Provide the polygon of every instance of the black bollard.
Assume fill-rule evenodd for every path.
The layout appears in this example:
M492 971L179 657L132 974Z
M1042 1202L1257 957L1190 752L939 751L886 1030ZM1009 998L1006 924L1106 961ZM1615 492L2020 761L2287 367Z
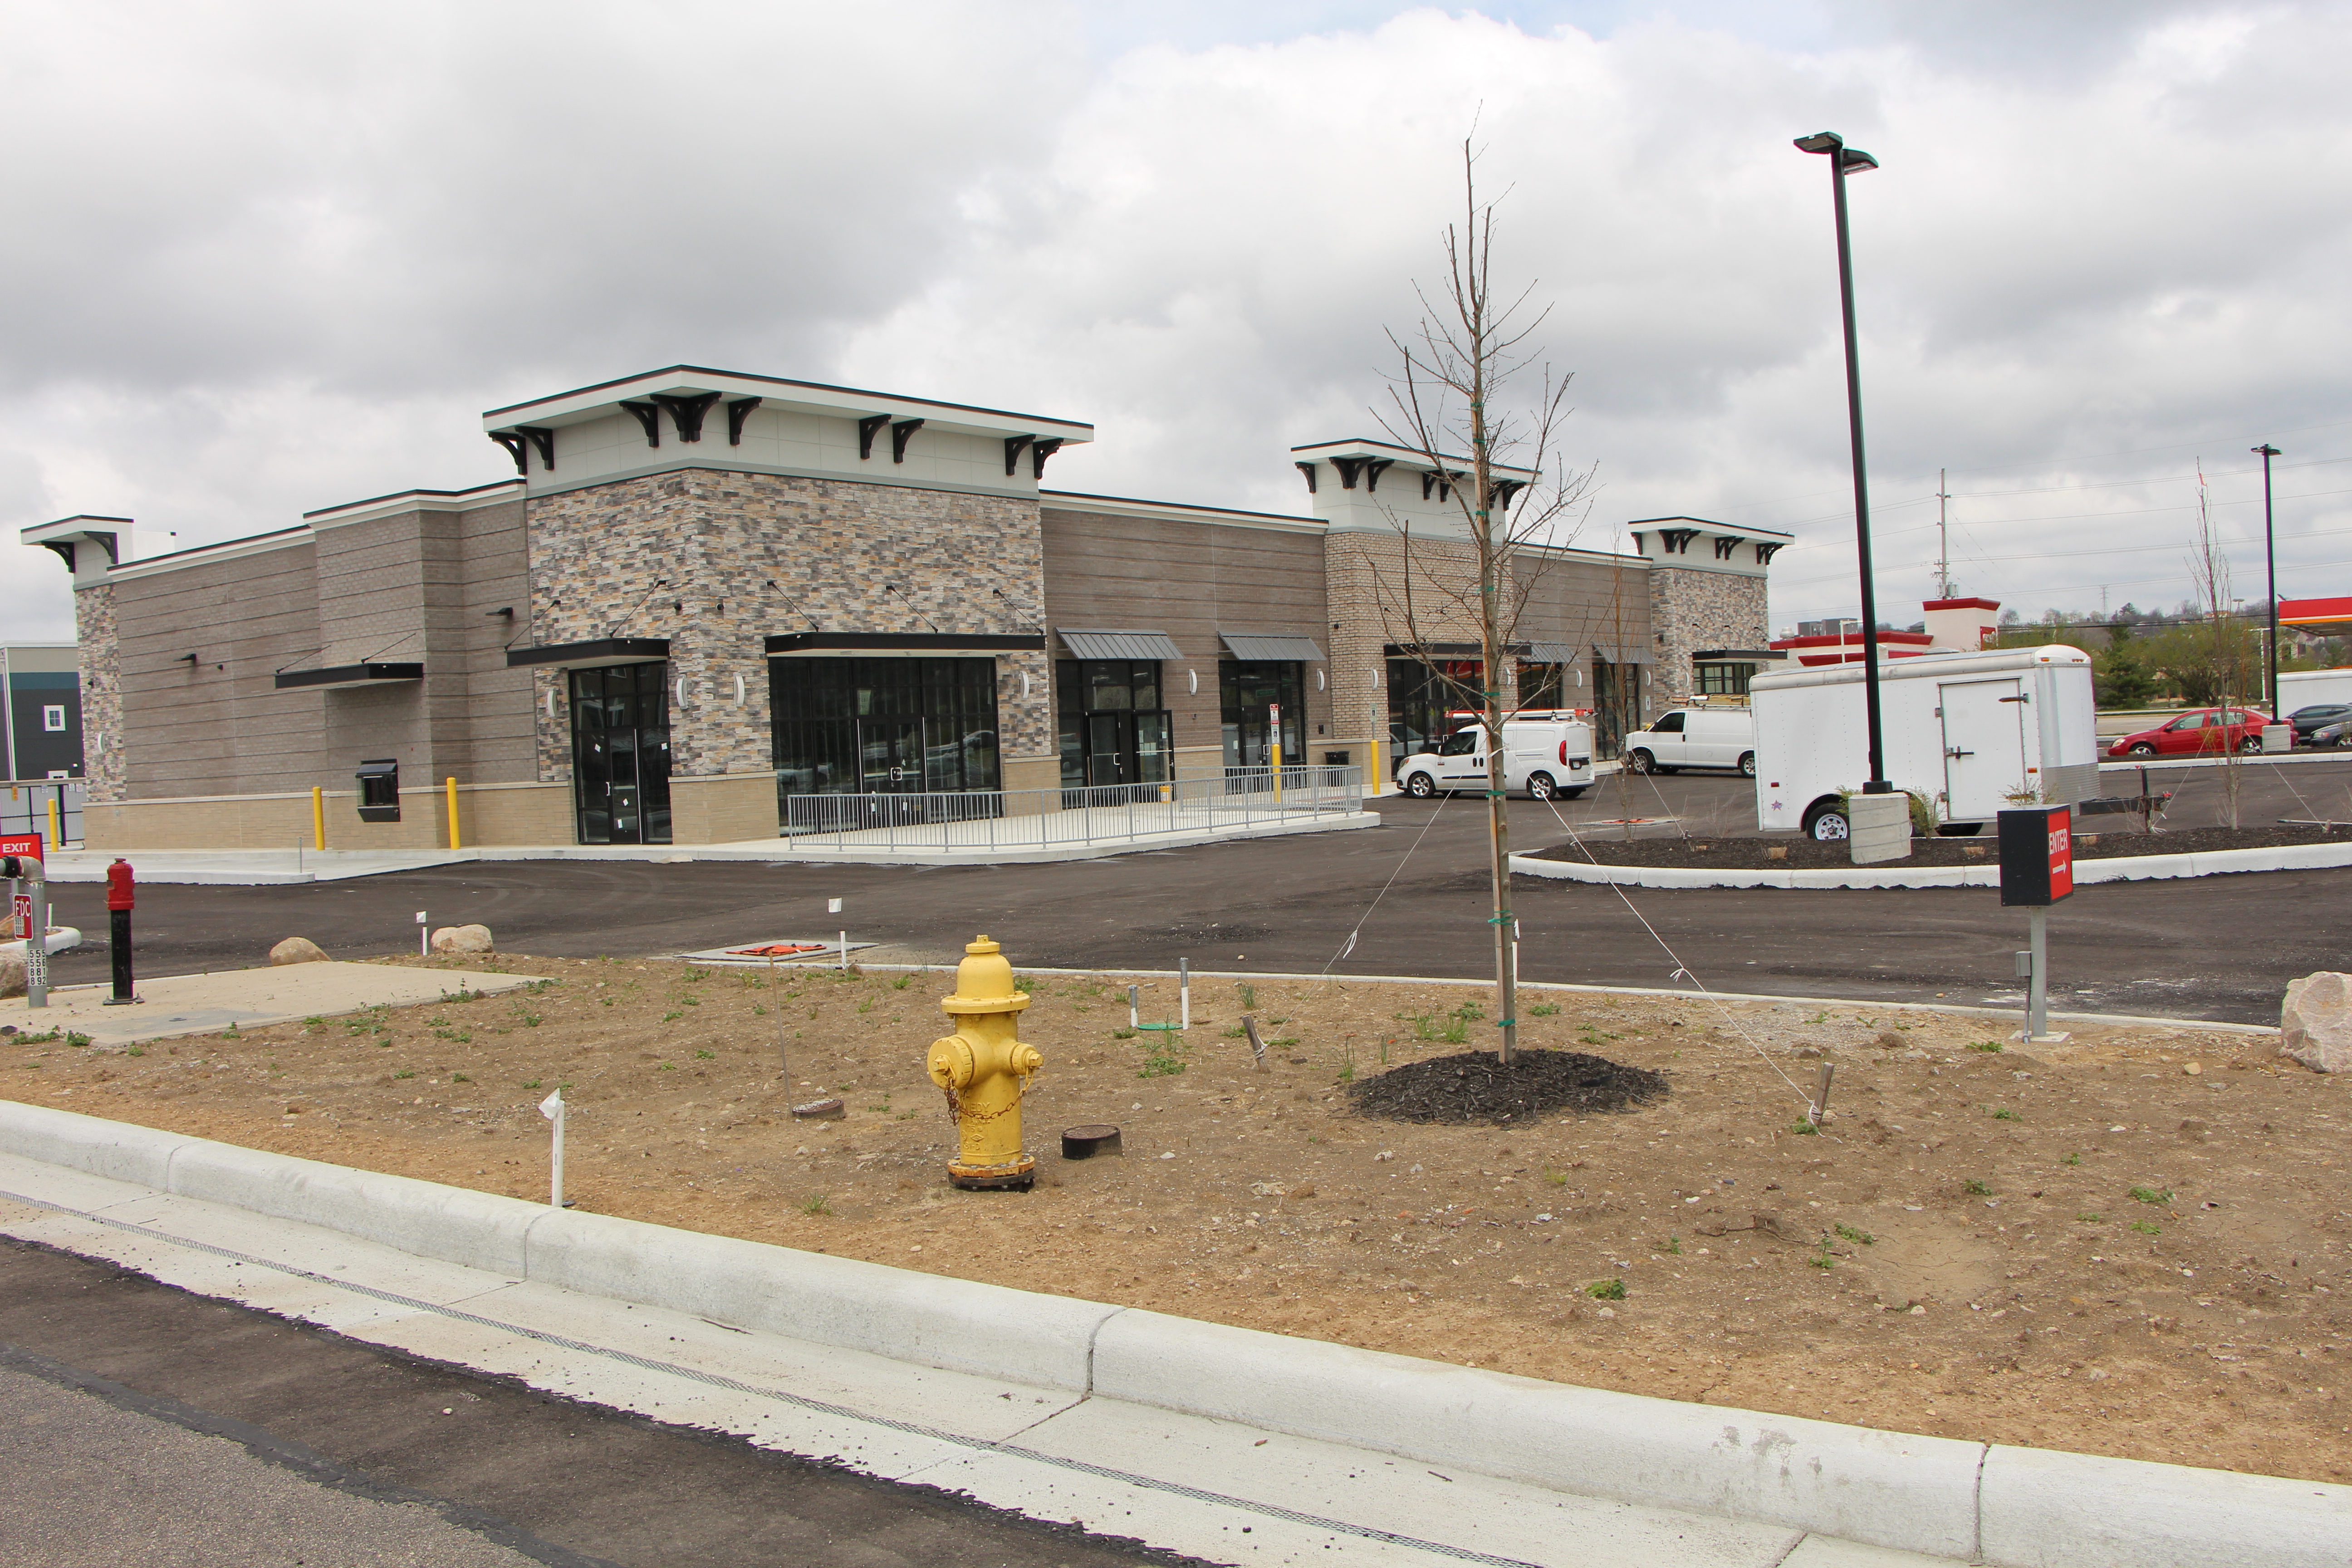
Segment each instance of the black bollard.
M112 993L104 1005L127 1005L135 1001L133 973L131 913L134 902L133 869L126 860L117 857L107 870L108 893L107 901L110 913L112 980Z

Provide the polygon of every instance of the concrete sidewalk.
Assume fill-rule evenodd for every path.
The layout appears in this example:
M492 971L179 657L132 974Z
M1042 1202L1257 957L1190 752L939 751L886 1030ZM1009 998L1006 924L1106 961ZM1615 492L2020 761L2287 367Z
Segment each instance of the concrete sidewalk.
M120 1047L150 1040L346 1014L374 1006L404 1006L432 1002L461 990L493 994L533 984L535 976L467 971L410 969L367 963L317 962L141 980L135 987L141 1001L123 1006L106 1005L110 985L80 985L52 990L47 1007L34 1009L21 996L0 1002L0 1023L29 1034L57 1029L83 1035L98 1045Z

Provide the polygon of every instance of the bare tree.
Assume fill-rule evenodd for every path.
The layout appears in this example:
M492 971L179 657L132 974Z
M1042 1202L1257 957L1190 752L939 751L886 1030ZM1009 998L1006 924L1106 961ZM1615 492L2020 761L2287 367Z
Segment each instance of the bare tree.
M2231 717L2242 680L2239 628L2231 625L2227 607L2231 584L2227 557L2220 552L2214 534L2200 458L2198 465L2198 523L2189 563L2194 593L2202 599L2213 651L2218 722L2222 757L2220 768L2224 824L2231 828L2239 827L2242 773L2238 738L2231 733Z
M1516 917L1512 908L1506 782L1504 668L1521 612L1556 555L1563 525L1570 523L1591 489L1591 469L1570 470L1556 450L1570 377L1555 375L1529 344L1549 310L1528 308L1532 286L1498 300L1493 279L1495 204L1478 195L1475 140L1462 145L1464 219L1445 229L1444 285L1434 292L1417 285L1423 316L1410 333L1388 333L1402 367L1391 379L1391 407L1377 412L1391 440L1418 453L1446 483L1440 491L1458 511L1469 545L1468 562L1445 563L1443 550L1400 527L1405 550L1401 596L1407 642L1428 666L1431 625L1475 626L1481 656L1476 685L1446 675L1445 686L1475 701L1486 743L1493 911L1502 1061L1508 1064L1517 1047Z

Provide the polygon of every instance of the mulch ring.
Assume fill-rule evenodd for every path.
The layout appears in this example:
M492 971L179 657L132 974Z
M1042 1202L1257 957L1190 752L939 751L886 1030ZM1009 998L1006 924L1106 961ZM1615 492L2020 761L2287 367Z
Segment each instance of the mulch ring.
M1585 833L1581 844L1563 841L1531 853L1538 858L1628 866L1720 868L1842 868L1852 864L1850 843L1814 841L1799 834L1654 836L1626 840L1607 830ZM2352 831L2286 826L2179 828L2143 835L2135 824L2120 829L2104 826L2123 820L2109 816L2078 820L2074 841L2077 859L2203 853L2220 850L2296 847L2352 842ZM1997 837L1990 830L1967 837L1913 837L1908 865L1934 867L1999 863Z
M1350 1086L1348 1091L1359 1114L1410 1122L1504 1125L1564 1108L1581 1113L1622 1111L1665 1097L1671 1091L1664 1075L1582 1053L1543 1049L1522 1049L1505 1066L1493 1052L1465 1052L1402 1065Z

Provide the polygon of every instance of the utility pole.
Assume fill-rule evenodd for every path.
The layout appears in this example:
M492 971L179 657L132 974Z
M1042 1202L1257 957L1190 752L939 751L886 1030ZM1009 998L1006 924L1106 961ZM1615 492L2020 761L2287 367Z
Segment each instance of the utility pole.
M1939 552L1937 566L1937 597L1948 599L1955 595L1948 568L1948 544L1947 504L1949 499L1947 469L1939 468L1938 494L1939 510L1938 518Z
M2272 460L2283 453L2266 442L2252 450L2263 458L2267 611L2266 666L2268 679L2267 703L2273 720L2280 720L2278 691L2278 629L2272 485Z

